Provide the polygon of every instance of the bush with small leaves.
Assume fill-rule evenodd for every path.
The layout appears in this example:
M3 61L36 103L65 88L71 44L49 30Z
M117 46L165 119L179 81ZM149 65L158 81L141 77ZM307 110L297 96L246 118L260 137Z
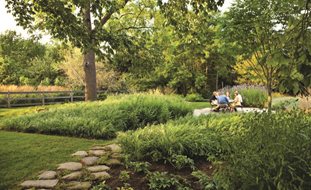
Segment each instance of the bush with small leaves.
M152 172L154 173L149 173L147 177L149 182L148 181L148 185L150 189L151 190L164 190L173 189L180 185L180 182L175 178L170 175L166 172Z
M198 179L198 181L200 184L203 190L216 190L216 185L213 181L213 179L203 172L199 170L195 171L194 171L190 174L193 176Z
M186 157L188 156L182 155L173 154L168 160L169 160L169 161L175 168L180 169L187 167L191 167L189 168L194 169L194 163L193 159Z

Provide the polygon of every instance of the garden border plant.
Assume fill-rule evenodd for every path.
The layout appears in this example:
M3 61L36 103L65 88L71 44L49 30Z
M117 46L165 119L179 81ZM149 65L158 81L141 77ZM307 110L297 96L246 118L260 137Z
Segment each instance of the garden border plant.
M0 123L3 129L24 132L50 134L92 138L112 138L116 136L116 132L120 131L133 130L152 124L164 123L171 119L179 118L188 114L191 113L191 109L188 105L182 98L175 96L144 94L136 94L132 95L122 95L109 97L106 101L102 101L61 105L59 108L52 108L42 112L6 119Z

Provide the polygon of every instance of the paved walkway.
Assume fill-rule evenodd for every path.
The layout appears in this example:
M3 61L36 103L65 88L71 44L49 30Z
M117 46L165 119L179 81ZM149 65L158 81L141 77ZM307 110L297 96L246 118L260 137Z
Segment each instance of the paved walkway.
M218 114L220 112L216 112L212 111L212 108L206 108L202 109L196 109L193 111L193 115L195 116L206 115L214 114ZM268 111L266 109L262 109L258 108L246 107L248 108L237 108L237 112L241 113L258 112L260 113Z

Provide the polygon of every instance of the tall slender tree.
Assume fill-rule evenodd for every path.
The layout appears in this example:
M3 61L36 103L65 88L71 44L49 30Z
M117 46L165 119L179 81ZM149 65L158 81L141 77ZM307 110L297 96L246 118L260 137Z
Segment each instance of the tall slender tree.
M307 35L310 35L310 14L310 1L294 0L237 0L225 17L223 26L224 38L234 43L238 54L245 60L249 60L250 65L257 74L262 74L263 82L266 85L268 93L268 104L269 110L271 110L272 100L272 89L278 87L273 85L273 81L286 78L292 78L293 86L295 93L299 92L299 81L303 80L304 76L300 72L298 68L302 63L306 61L306 52L308 55L311 51L307 49L309 45L304 42ZM258 68L260 69L258 73Z

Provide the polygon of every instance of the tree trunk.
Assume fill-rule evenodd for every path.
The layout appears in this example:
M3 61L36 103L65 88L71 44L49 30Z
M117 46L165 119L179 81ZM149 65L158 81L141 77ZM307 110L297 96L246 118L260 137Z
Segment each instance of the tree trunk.
M84 64L85 80L85 100L88 101L93 101L97 99L96 84L96 76L95 57L95 52L92 50L88 50L84 55L84 61L83 66Z
M268 112L271 113L272 103L272 79L270 79L272 78L268 79L267 84L268 82L267 86L268 96Z
M93 46L92 25L91 20L90 6L90 2L87 2L85 6L84 13L84 23L89 35L89 46L84 51L84 63L83 61L85 76L85 100L88 101L93 101L97 99L96 86L96 76L95 57L95 53L93 49L92 50Z

